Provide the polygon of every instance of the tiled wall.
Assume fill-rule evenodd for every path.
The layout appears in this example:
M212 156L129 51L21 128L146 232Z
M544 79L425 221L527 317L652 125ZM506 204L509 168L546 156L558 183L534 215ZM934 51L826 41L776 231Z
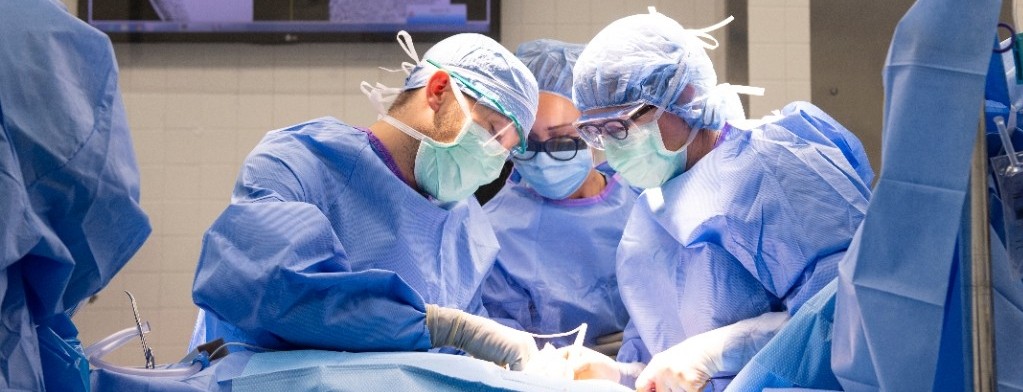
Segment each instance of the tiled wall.
M752 117L760 117L773 110L780 109L787 103L797 100L810 101L811 96L810 79L810 15L809 0L750 0L749 5L749 73L750 85L765 88L767 93L762 97L751 97L748 114Z
M141 170L143 208L149 213L154 231L141 250L94 303L83 308L75 317L86 345L134 323L123 290L130 290L137 298L142 317L150 321L154 330L148 339L161 363L182 357L197 312L189 295L203 232L227 204L240 163L266 131L319 116L334 116L354 124L368 125L375 117L357 85L363 80L399 84L402 77L379 70L378 66L394 67L407 59L396 44L313 44L274 46L239 44L115 44L121 71L121 86ZM680 21L686 27L705 27L724 19L724 0L595 1L577 0L506 0L502 2L503 44L511 48L529 39L551 38L584 43L612 19L646 11L646 5L656 5L659 11ZM774 67L789 66L756 63L751 58L751 73L766 74L770 95L785 89L787 73L773 79ZM142 358L134 344L114 354L110 359L123 364L142 364ZM724 46L710 53L719 75L725 75ZM773 18L757 29L780 30L782 17ZM419 53L424 53L428 45L419 44ZM65 0L74 12L75 0Z

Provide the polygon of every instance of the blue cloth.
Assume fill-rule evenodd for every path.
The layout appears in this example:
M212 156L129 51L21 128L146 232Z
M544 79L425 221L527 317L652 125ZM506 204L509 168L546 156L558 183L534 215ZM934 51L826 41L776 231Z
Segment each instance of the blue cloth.
M649 361L649 357L675 345L688 337L772 311L796 312L802 304L835 277L837 267L865 211L870 194L867 183L869 176L858 174L862 169L845 158L849 153L829 141L838 134L845 134L853 149L862 149L856 138L832 119L813 115L820 112L810 104L796 102L783 108L779 117L748 130L726 127L726 139L687 171L659 188L648 189L640 196L626 226L617 256L617 273L622 297L632 319L626 336L637 336L639 341L625 342L618 358L619 362ZM856 164L869 165L865 159Z
M534 333L547 334L569 331L584 322L589 324L585 344L591 347L597 337L622 331L629 318L620 298L615 272L615 252L627 219L639 192L629 186L606 165L599 167L607 177L607 186L601 194L590 198L555 200L543 198L520 180L515 171L505 186L484 208L492 223L501 247L497 261L484 286L483 303L492 318L509 326ZM572 344L575 336L551 340L557 347Z
M206 339L222 338L278 349L311 348L358 351L397 351L429 349L431 344L425 325L424 302L484 315L480 297L481 286L499 248L486 216L474 198L457 203L444 210L408 186L396 173L390 156L370 133L345 125L332 118L323 118L268 133L244 163L230 205L206 233L194 285L193 300L206 311L205 328Z
M572 99L573 74L573 68L578 57L586 45L568 43L551 39L539 39L520 44L515 53L518 58L522 61L535 77L540 91L558 94L570 100Z
M81 301L98 292L124 266L151 232L148 219L139 206L139 174L118 86L117 66L109 38L68 13L63 4L55 1L33 0L0 3L0 36L4 39L0 49L0 321L0 389L43 390L86 390L82 369L87 370L70 313Z
M835 301L837 282L828 286L807 303L769 344L762 349L736 377L728 387L735 391L758 390L770 387L792 387L796 386L837 389L841 388L831 368L831 362ZM1012 281L1011 267L1006 255L1002 227L1002 205L992 177L988 182L991 186L989 203L991 223L994 311L996 327L997 360L1000 388L1010 390L1023 390L1023 369L1013 365L1021 360L1014 357L1023 347L1020 335L1016 333L1023 324L1023 285ZM951 326L963 318L962 313L955 315L955 308L961 308L963 304L955 305L952 300L963 297L961 280L969 277L953 272L952 287L949 294L950 311L945 314L946 323ZM1005 90L1005 76L994 61L988 75L987 89ZM944 377L946 382L963 383L966 376L962 371L946 371L936 377ZM996 135L987 139L989 153L998 155L1002 148L1000 138ZM962 355L946 348L956 339L946 339L942 342L953 362L961 362ZM995 115L1006 116L1006 112L986 112L988 120ZM957 259L953 270L962 268ZM1014 69L1007 72L1014 79ZM1018 97L1019 93L1014 91L1013 96ZM954 331L942 331L948 335Z
M832 369L832 349L837 281L829 285L804 305L800 310L767 346L763 348L735 378L729 386L729 390L744 391L776 387L800 387L842 389ZM995 327L996 361L999 390L1023 391L1023 368L1019 367L1023 336L1018 333L1023 323L1023 283L1012 278L1011 264L994 227L991 230L992 281L993 287L992 293ZM946 383L935 389L966 383L961 372L952 372L956 377L947 377ZM964 365L962 356L944 359L954 367ZM962 322L961 313L959 319L952 322ZM952 293L956 298L962 293ZM961 330L956 336L962 337ZM931 346L939 346L932 341Z
M841 386L831 370L831 350L835 297L838 282L834 280L804 304L775 337L752 358L728 386L728 391L743 391L762 390L766 388L806 387L836 390L841 390Z
M215 362L209 367L191 376L183 378L153 378L122 374L100 369L92 371L92 392L112 391L187 392L207 391L214 392L272 391L288 390L292 392L330 390L335 391L451 391L607 391L626 392L630 389L605 381L570 381L554 379L505 370L486 362L462 356L443 355L434 353L357 353L304 350L261 353L237 352Z
M579 57L574 68L573 99L580 111L612 106L648 103L660 106L683 119L693 128L705 128L703 113L708 94L717 84L716 73L701 41L675 21L659 13L628 16L611 23L593 38Z
M230 380L235 392L259 391L317 391L321 390L342 391L510 391L613 391L624 392L630 389L607 381L572 381L529 375L519 372L512 372L472 358L431 353L351 353L320 351L294 351L253 355L241 375Z
M1000 9L998 0L964 3L945 0L921 0L912 6L896 28L884 71L885 115L882 159L884 163L867 215L850 248L848 260L841 265L837 289L832 362L835 374L845 390L931 390L947 387L935 380L950 369L962 369L962 355L952 361L939 362L939 349L953 339L962 342L960 334L945 334L948 297L962 213L968 187L969 168L979 118L977 108L984 98L985 79Z
M496 99L512 113L523 128L523 135L528 134L534 123L539 100L536 79L523 63L499 43L484 35L472 33L464 33L449 37L435 44L424 54L421 62L411 70L402 90L408 90L425 87L429 79L438 69L425 60L435 61L444 68L455 72L472 82L474 87ZM460 90L487 106L493 105L489 100L483 99L470 89L464 88ZM491 108L500 111L495 106Z

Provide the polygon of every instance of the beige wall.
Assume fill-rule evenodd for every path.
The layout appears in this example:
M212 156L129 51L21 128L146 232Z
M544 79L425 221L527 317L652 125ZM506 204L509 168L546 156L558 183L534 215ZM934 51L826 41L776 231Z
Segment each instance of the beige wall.
M760 117L774 110L780 109L789 102L798 100L811 101L810 76L810 15L809 0L750 0L749 5L749 85L766 88L764 97L751 97L748 114L752 117Z
M242 44L116 44L115 49L121 72L121 86L141 170L143 208L149 213L154 231L141 250L91 305L85 307L74 317L86 345L134 323L123 290L130 290L137 298L141 315L152 323L153 331L148 339L161 363L181 358L196 315L190 292L203 232L228 203L235 176L244 158L266 131L315 117L331 115L353 124L368 125L375 117L357 85L364 80L399 85L402 76L379 71L378 66L394 67L407 59L396 44L309 44L274 46ZM530 39L551 38L584 43L611 20L630 14L645 12L649 4L688 27L706 27L724 18L725 0L672 0L637 2L569 0L506 0L502 2L502 43L511 48ZM795 97L809 99L808 65L804 66L799 53L810 50L802 28L789 26L808 12L807 1L750 3L751 84L768 87L768 97L751 101L755 116L782 106L776 103ZM123 364L142 364L142 357L134 344L114 354L112 359ZM724 46L710 53L719 75L725 75ZM76 0L64 0L74 12ZM424 53L428 45L418 44L419 53ZM778 56L777 49L784 49L787 56Z

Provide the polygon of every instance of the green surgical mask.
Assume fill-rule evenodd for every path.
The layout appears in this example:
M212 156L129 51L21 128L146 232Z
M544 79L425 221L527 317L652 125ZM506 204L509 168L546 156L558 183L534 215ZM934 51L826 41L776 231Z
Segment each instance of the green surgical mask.
M698 131L694 129L690 133L689 138L679 151L668 151L664 146L656 119L631 129L625 140L614 140L609 138L605 141L606 145L605 154L610 165L632 185L642 188L656 188L684 172L687 158L687 150Z
M509 151L492 139L492 135L481 126L470 120L465 124L458 137L453 143L441 143L428 139L423 139L416 156L414 173L417 184L430 195L442 202L451 202L466 199L480 187L499 177L504 163L509 155Z
M459 132L454 141L445 143L434 140L389 115L385 114L380 118L421 142L415 160L414 174L417 185L428 194L440 201L445 203L458 201L466 199L480 187L498 178L510 151L501 145L487 129L473 121L468 104L460 90L454 87L453 92L466 117L465 123Z

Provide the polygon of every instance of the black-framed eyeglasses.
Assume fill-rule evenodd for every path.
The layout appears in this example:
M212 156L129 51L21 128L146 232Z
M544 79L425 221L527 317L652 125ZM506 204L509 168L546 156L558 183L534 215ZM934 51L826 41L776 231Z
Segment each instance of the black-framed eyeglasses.
M605 135L616 140L625 140L628 136L630 127L635 125L636 120L653 110L659 109L657 106L649 104L642 104L632 108L626 108L618 112L613 112L608 115L603 115L597 118L587 119L581 119L572 124L576 127L581 138L592 147L602 150L605 148L604 139Z
M541 151L545 153L553 159L560 161L567 161L575 158L580 150L587 148L586 142L581 138L566 136L560 136L548 139L541 142L530 138L527 139L527 146L525 152L512 151L511 157L516 160L531 160Z

